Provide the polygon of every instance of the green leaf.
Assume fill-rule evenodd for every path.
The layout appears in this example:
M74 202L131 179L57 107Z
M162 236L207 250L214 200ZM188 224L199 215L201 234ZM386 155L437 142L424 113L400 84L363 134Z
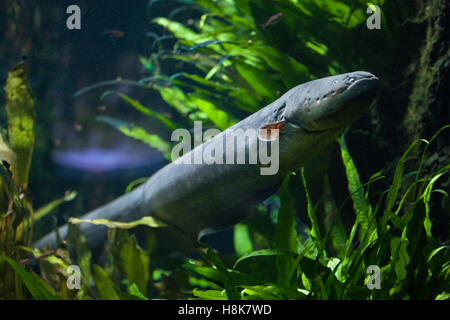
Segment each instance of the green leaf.
M182 116L186 116L188 113L193 111L197 109L195 105L188 98L184 92L179 88L175 86L169 87L156 87L160 94L163 100L168 104L177 110Z
M237 119L234 118L225 112L216 107L213 103L210 102L192 95L188 98L192 103L196 105L196 107L205 113L212 122L216 125L219 130L224 130L236 123Z
M236 90L239 88L230 84L217 82L210 80L204 78L197 75L184 73L183 72L182 77L189 79L198 83L199 84L209 87L215 91L222 91L222 92L230 90Z
M204 290L194 289L193 291L193 295L201 299L206 300L228 300L227 295L225 290Z
M314 239L320 239L320 230L318 220L315 213L314 207L312 203L312 200L309 193L309 189L307 183L305 175L304 168L302 168L301 171L302 180L305 191L305 193L307 200L307 210L308 216L312 224L311 235Z
M178 22L170 20L163 17L159 17L152 20L152 22L160 25L164 27L169 30L172 34L178 38L187 40L191 43L195 43L195 41L202 42L200 41L214 40L212 39L206 39L204 35L198 34L193 31L189 28Z
M13 164L13 166L16 162L16 156L14 152L11 149L8 144L5 140L6 140L2 133L0 131L0 159L1 161L5 161L10 164Z
M335 279L334 275L332 274L330 269L324 266L318 261L304 257L300 261L300 269L308 279L311 284L311 291L316 299L327 299L331 292L328 290L326 290L326 284L327 280L331 281ZM330 279L330 275L333 277Z
M446 292L444 292L440 293L440 294L436 296L435 300L450 300L450 293Z
M440 246L432 251L429 256L427 260L428 263L430 264L436 257L440 257L442 255L446 254L449 249L449 247L447 246Z
M290 87L295 86L302 82L312 80L308 69L306 66L300 63L288 55L270 46L262 45L254 45L248 48L249 52L253 53L257 56L262 58L266 64L274 70L280 72L283 80L286 85ZM289 82L284 80L289 79Z
M364 189L359 176L357 169L349 152L345 140L345 131L341 136L339 141L341 148L341 155L344 165L346 169L346 173L348 185L348 189L353 203L353 207L355 211L357 219L359 223L360 231L360 239L363 239L366 234L368 230L369 224L372 220L372 210L371 206L366 199L364 193Z
M252 251L253 249L253 245L249 231L248 226L242 223L240 223L234 226L234 246L236 253L237 254L241 256L242 255Z
M406 278L407 272L406 268L410 261L410 259L408 255L407 250L408 241L399 237L393 237L390 244L391 250L391 263L394 267L396 277L396 281L399 282Z
M395 203L400 187L401 187L404 167L404 163L407 155L418 142L424 142L428 144L426 140L421 139L413 142L403 154L396 166L393 179L392 185L387 195L386 202L385 215L389 215Z
M419 166L416 176L416 180L419 180L419 177L422 171L422 168L424 164L425 158L425 156L432 141L438 136L445 130L450 128L450 124L447 124L439 129L426 144L424 150L423 150Z
M346 257L343 264L346 265L347 260L350 254L351 246L357 230L359 225L359 221L360 220L356 219L352 227L349 237L346 242L345 253L345 257Z
M62 197L54 200L37 210L34 214L34 223L38 222L41 219L50 213L60 205L65 202L68 202L73 200L77 196L77 192L75 191L71 191L73 192L66 192L66 194Z
M252 251L244 254L238 258L234 264L233 269L237 268L236 267L240 262L250 258L265 256L289 256L294 257L294 258L298 256L297 254L293 252L275 249L264 249L262 250Z
M248 84L261 99L273 100L276 96L277 90L280 90L279 85L275 81L271 80L269 76L263 71L256 68L255 67L243 62L235 60L234 65L237 71L240 75Z
M223 284L225 281L225 274L219 270L208 267L203 266L199 266L188 262L183 265L183 269L184 268L189 271L193 272L201 276L218 284Z
M226 287L227 281L235 286L256 285L261 283L251 275L236 271L237 270L224 269L220 270L216 267L210 267L200 266L190 262L189 262L185 264L184 263L183 268L194 273L211 281L224 287Z
M249 296L243 296L243 299L249 299L253 300L257 299L270 300L278 300L285 299L285 296L279 292L281 291L276 289L272 286L248 286L250 287L245 287L245 288L242 293Z
M139 102L122 93L117 92L113 91L107 91L102 95L101 100L103 100L107 95L114 94L118 96L124 100L136 109L144 114L152 117L156 119L167 127L168 129L173 130L179 128L179 125L162 115L157 112L153 111L149 109L144 106Z
M404 229L401 238L409 242L408 247L408 255L418 257L423 253L421 251L425 249L424 246L426 241L423 237L423 233L425 230L424 224L426 213L425 205L422 201L418 201L412 209L413 213L411 218Z
M140 300L149 300L149 299L145 297L139 289L137 285L134 282L130 287L129 285L128 292L129 294L134 296L136 297Z
M220 271L225 275L224 280L224 285L227 295L227 297L231 300L240 300L241 296L237 289L236 284L234 280L231 276L232 272L228 270L224 264L220 259L212 248L208 248L207 253L207 255L212 262L215 266Z
M133 86L143 87L143 84L137 81L124 79L123 79L119 77L113 80L109 80L94 84L87 87L85 87L79 90L72 95L72 99L82 95L87 92L92 90L103 86L116 85L121 85L123 84Z
M431 229L432 225L431 220L429 215L430 209L429 205L431 194L433 191L433 186L436 181L443 175L446 173L444 172L440 172L442 173L437 174L431 178L431 179L427 185L423 194L423 200L425 205L426 215L424 223L425 228L427 236L432 238Z
M150 178L148 177L144 177L136 179L129 183L127 187L126 188L125 193L129 193L132 189L141 184L145 182Z
M315 260L304 257L300 263L300 265L302 270L308 278L311 278L320 277L324 275L328 275L331 271L331 270L324 266L319 262Z
M109 228L128 229L134 228L138 226L143 225L150 227L156 228L168 226L162 222L161 222L150 216L147 216L135 221L129 222L111 221L107 219L91 219L93 220L74 218L75 217L69 218L69 222L73 224L85 223L89 223L97 225L101 225L105 226Z
M21 266L15 261L8 257L4 258L15 271L19 276L23 282L34 299L39 300L59 300L53 291L48 286L45 282L34 275L28 272Z
M210 40L209 41L205 41L197 44L191 47L182 47L182 50L191 51L211 45L225 43L230 43L232 42L228 41Z
M226 56L219 61L219 63L212 67L209 72L205 75L204 80L209 80L224 67L225 67L232 64L230 62L226 63L226 59L230 58L228 57L230 56Z
M260 108L260 104L256 98L249 94L249 93L246 89L241 88L237 89L236 89L229 92L229 96L235 100L236 102L236 106L241 109L250 112L255 112L259 110Z
M306 41L306 46L321 55L326 55L328 51L328 47L325 44L311 41Z
M106 272L98 265L94 265L94 274L95 284L99 298L99 299L104 300L120 300L119 291L114 284L109 278Z
M138 287L141 292L147 292L148 282L150 278L149 267L149 257L146 252L146 251L140 248L134 236L130 236L127 232L120 232L119 235L120 251L120 255L121 263L124 269L126 276L130 283L134 283Z
M291 175L292 174L288 174L283 181L280 191L281 205L278 215L278 222L275 237L275 241L276 249L296 253L298 252L297 234L295 225L294 210L292 199L290 195L288 187ZM281 287L290 288L296 283L290 280L290 271L293 269L295 261L293 257L285 256L277 257L276 264L278 272L278 283Z
M138 126L132 126L120 120L115 119L107 117L102 116L95 119L98 121L105 122L118 130L127 136L143 142L151 147L156 149L163 153L164 157L169 160L171 159L171 144L161 139L158 135L154 134L150 134L144 129Z
M75 224L69 223L68 226L68 239L74 248L76 253L77 259L77 263L81 269L82 275L82 279L85 286L89 288L91 284L92 275L91 270L91 253L87 244L86 238Z
M10 147L16 156L16 161L12 165L13 178L17 185L22 186L27 185L35 139L35 119L34 102L31 89L28 83L27 77L29 72L27 67L22 63L12 68L7 77L5 89L6 105L6 113L8 120L8 134Z

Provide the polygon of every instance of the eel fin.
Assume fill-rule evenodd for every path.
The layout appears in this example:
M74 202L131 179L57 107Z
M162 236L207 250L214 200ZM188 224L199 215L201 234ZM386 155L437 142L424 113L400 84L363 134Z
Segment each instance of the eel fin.
M220 212L224 219L216 224L207 227L200 230L198 234L197 239L200 245L204 245L208 243L208 236L224 230L229 228L240 222L251 214L251 208L247 206L240 206L236 207Z
M260 191L256 197L252 197L248 198L245 202L233 207L220 212L218 215L222 217L221 221L217 221L217 223L213 225L207 227L200 230L197 236L197 240L200 245L204 245L208 243L210 239L209 235L211 235L229 228L232 227L241 221L250 216L255 205L257 203L264 201L276 192L280 188L282 181L281 182Z
M280 121L273 123L268 124L263 126L259 128L258 132L258 136L261 140L266 141L272 141L278 138L280 134L280 132L283 128L285 123L284 119L283 121Z

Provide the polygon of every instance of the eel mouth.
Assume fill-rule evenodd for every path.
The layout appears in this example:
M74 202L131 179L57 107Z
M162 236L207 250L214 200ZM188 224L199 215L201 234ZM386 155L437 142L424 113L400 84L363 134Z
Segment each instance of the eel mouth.
M304 127L301 125L294 122L286 121L285 126L289 127L296 131L301 130L306 134L309 135L316 135L324 133L327 133L335 131L340 131L344 130L346 126L345 125L341 126L331 127L333 128L316 129L312 130Z
M369 74L358 79L351 77L343 86L330 95L328 95L318 103L311 105L301 105L296 116L286 120L293 128L301 128L308 132L321 132L333 130L339 130L349 125L355 121L370 108L378 92L379 86L379 80L376 76Z

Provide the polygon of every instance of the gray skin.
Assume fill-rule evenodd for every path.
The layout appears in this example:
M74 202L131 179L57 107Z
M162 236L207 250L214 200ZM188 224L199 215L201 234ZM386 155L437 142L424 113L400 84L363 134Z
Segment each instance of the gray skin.
M134 221L146 216L151 216L169 225L189 239L201 240L204 236L229 227L247 217L253 207L277 191L287 173L298 170L319 153L349 125L357 119L371 106L378 90L379 84L378 78L367 72L358 71L324 78L305 83L290 90L272 103L199 146L176 161L169 164L150 177L146 182L132 191L103 206L84 215L81 219L95 219L104 218L116 221ZM204 147L222 144L225 136L239 129L258 129L274 123L284 123L279 135L279 169L276 175L261 175L262 163L252 164L179 164L184 158L201 154ZM106 237L107 227L82 222L80 229L86 237L89 248L94 248L103 243ZM51 232L33 245L39 248L56 246L56 234ZM258 143L259 135L249 139L245 145L245 151ZM61 239L66 238L69 228L65 225L58 230ZM234 147L224 149L224 154L242 152Z

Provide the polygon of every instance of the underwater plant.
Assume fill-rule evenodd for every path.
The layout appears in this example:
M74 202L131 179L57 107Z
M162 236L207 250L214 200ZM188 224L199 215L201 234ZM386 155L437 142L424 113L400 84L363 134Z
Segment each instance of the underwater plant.
M31 89L28 83L28 69L23 62L11 69L6 80L5 91L6 103L5 108L8 121L8 130L0 132L0 155L2 163L0 167L0 271L2 278L0 285L0 299L18 299L27 297L25 286L37 299L52 299L56 296L49 289L45 282L34 273L27 272L22 265L29 263L28 253L32 251L31 246L34 225L43 217L64 202L72 200L76 196L76 192L67 192L65 196L52 202L37 210L33 210L28 185L28 180L35 139L35 121L34 100ZM39 250L35 254L40 255Z
M3 196L3 208L14 208L1 215L0 243L1 247L0 270L10 281L0 282L0 297L12 298L59 299L270 299L449 299L449 247L434 238L430 213L433 199L449 195L436 185L448 175L448 164L431 171L424 169L429 146L447 129L447 125L428 140L414 140L391 169L388 165L363 183L346 143L347 135L343 134L333 146L338 150L342 169L345 173L348 195L338 207L336 199L316 198L310 168L288 174L278 194L258 206L250 217L233 228L235 254L225 254L211 248L197 251L199 256L192 258L168 257L160 255L154 229L148 232L145 241L140 242L126 231L139 225L152 225L152 221L141 220L132 222L98 221L110 227L107 244L99 262L89 250L84 237L74 224L70 226L68 244L76 251L73 256L63 244L53 252L29 249L30 233L20 240L11 238L17 230L31 230L9 221L24 207L24 218L33 216L26 192L24 199L11 182L15 167L10 147L2 143L1 152L12 157L2 169L2 184L9 183L13 189ZM195 120L202 120L210 126L223 130L277 98L282 92L302 82L367 66L377 69L387 63L376 43L395 44L395 26L386 19L381 32L368 38L368 31L356 28L366 22L365 1L298 1L294 0L268 1L234 0L212 1L181 1L185 6L164 17L153 18L153 23L165 29L162 35L148 33L156 49L149 57L139 57L147 76L137 81L118 79L93 85L77 92L75 97L105 85L127 84L158 91L173 113L171 117L160 114L124 93L108 90L100 98L115 95L168 130L191 127ZM158 134L150 133L144 128L102 115L96 119L160 151L170 160L171 143ZM66 284L71 277L67 270L71 264L81 267L81 281L73 291ZM47 214L58 204L72 199L74 194L69 194L34 213L34 219ZM199 18L187 24L177 21L182 9L195 11ZM26 260L25 252L32 252L40 269L40 278L29 266L34 259ZM330 177L326 174L320 192L331 195ZM28 155L21 165L27 172L32 155L28 149ZM298 198L305 198L302 209L304 217L298 217ZM128 192L146 179L140 179L130 183ZM410 157L421 145L425 147L418 157ZM354 46L351 42L371 42L369 46ZM381 7L393 5L383 1L373 1ZM345 226L344 217L351 222L349 230Z
M390 188L376 199L368 191L370 184L385 178L381 172L375 173L369 182L363 185L345 142L345 133L339 140L342 159L347 175L349 197L352 201L354 210L354 223L349 234L345 231L337 229L337 218L342 214L343 204L337 209L330 227L324 230L319 227L317 216L322 216L308 198L308 214L310 225L305 232L297 232L295 218L293 214L292 197L287 187L289 179L302 179L308 196L307 182L302 170L301 178L295 175L287 177L280 191L281 205L278 213L273 248L246 252L234 261L231 267L226 267L213 250L209 248L207 262L211 265L197 265L189 261L183 266L193 273L221 285L223 289L207 290L195 289L192 294L200 299L361 299L449 299L449 247L440 245L431 234L431 222L429 214L429 201L432 193L441 193L447 198L447 192L433 187L437 180L448 173L449 165L427 175L420 170L413 172L415 179L404 194L399 193L405 177L412 173L404 173L404 163L408 154L416 143L430 144L441 131L450 127L446 126L428 141L423 139L414 141L398 162ZM370 267L380 270L378 287L371 282ZM262 266L268 263L276 264L276 275L268 275ZM242 252L242 248L253 246L245 242L235 242L237 252ZM426 146L423 151L422 162L426 152Z

